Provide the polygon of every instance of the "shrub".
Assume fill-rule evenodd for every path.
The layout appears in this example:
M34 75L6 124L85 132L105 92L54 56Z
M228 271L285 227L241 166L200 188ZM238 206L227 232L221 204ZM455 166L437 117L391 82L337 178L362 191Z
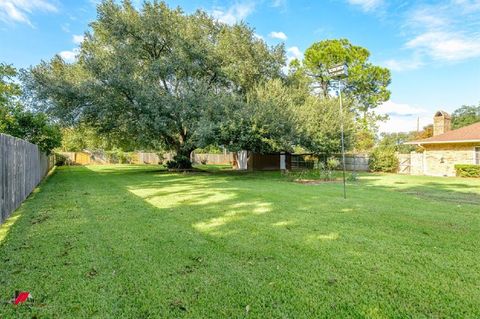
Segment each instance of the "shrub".
M356 182L358 180L358 176L357 172L353 172L347 177L347 181L352 182Z
M66 156L62 155L63 154L56 153L55 156L55 165L59 166L63 166L68 164L68 160Z
M337 169L339 167L340 163L340 162L337 158L333 157L331 157L327 159L326 165L327 169L332 170L332 171Z
M480 177L480 165L468 164L458 164L454 166L456 171L456 176L463 177Z
M376 147L370 155L369 167L372 171L383 172L397 172L399 165L399 161L394 148L389 146L384 146L386 147L380 146L382 147Z
M117 157L118 163L121 164L126 164L128 161L128 154L122 151L117 151L116 155Z
M338 168L340 164L340 162L337 158L333 157L331 157L327 159L325 163L321 161L317 161L314 167L317 171L320 179L326 181L331 181L335 180L334 174L334 170Z
M192 168L192 165L189 157L181 155L175 155L171 161L167 161L166 165L168 169L188 169Z

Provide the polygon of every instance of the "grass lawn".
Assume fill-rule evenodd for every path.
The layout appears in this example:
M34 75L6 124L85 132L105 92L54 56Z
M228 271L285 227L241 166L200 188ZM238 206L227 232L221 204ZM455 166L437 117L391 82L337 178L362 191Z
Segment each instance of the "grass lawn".
M480 318L480 180L455 179L386 175L366 175L349 185L347 201L342 199L341 183L306 185L294 183L276 173L231 173L217 169L209 173L168 173L155 166L92 166L88 167L62 167L44 183L0 229L0 318L172 318L177 317L200 318L320 318L324 317L355 318ZM8 303L16 289L30 291L35 299L30 304L16 307Z

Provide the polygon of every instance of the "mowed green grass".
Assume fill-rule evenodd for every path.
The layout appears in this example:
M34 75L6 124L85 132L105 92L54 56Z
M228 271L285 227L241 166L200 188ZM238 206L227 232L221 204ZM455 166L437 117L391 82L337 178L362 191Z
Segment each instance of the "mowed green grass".
M292 182L277 173L237 173L218 170L208 173L168 173L155 166L92 166L88 167L61 167L44 183L0 229L0 318L364 318L480 318L480 180L381 175L365 175L348 186L348 200L342 198L341 183L303 185ZM35 299L30 304L15 307L9 303L15 290L30 291Z

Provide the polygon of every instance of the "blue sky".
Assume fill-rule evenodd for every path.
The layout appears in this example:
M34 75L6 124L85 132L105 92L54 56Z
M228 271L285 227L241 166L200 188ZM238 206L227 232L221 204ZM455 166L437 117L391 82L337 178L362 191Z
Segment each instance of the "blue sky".
M353 43L370 49L372 62L392 69L391 100L377 110L390 115L391 120L381 125L381 131L402 131L415 129L417 116L422 126L431 123L434 111L441 109L451 112L463 104L478 104L480 100L480 0L410 1L362 0L224 0L170 0L168 4L182 7L187 13L201 8L216 18L227 23L234 23L243 20L255 28L257 34L270 44L284 42L289 57L302 57L302 52L314 42L331 38L347 38ZM49 59L55 54L60 54L67 60L74 59L75 51L82 39L82 35L96 15L95 0L0 0L0 61L12 64L17 67L27 67Z

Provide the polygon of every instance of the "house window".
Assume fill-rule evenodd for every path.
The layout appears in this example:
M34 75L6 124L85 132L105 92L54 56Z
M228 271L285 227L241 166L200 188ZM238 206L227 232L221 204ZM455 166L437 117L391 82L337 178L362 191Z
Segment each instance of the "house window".
M480 165L480 147L475 147L475 164Z

